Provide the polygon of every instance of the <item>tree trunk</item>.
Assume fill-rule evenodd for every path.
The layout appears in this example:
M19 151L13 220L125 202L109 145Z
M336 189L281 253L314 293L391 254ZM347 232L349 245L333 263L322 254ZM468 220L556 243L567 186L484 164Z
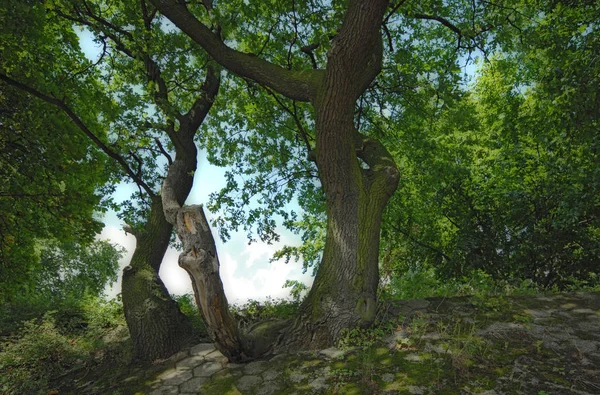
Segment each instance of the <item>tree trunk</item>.
M191 279L197 304L208 328L209 334L219 350L232 362L242 362L250 359L245 347L242 342L237 325L230 312L227 300L219 273L219 261L213 236L201 206L181 206L181 200L177 199L177 188L184 184L186 178L190 178L189 173L190 168L195 169L195 161L192 163L182 156L171 164L168 174L163 183L162 192L164 202L163 205L167 220L176 225L176 231L184 249L179 258L179 265L187 271Z
M143 231L135 234L137 242L136 248L129 266L123 270L122 291L123 307L133 346L133 355L134 359L149 361L168 357L191 343L195 336L193 328L189 320L180 311L177 304L170 296L166 288L157 274L169 243L172 230L172 225L168 223L164 217L160 197L155 197L152 203L149 219Z
M325 82L321 94L313 103L316 109L316 159L320 179L326 196L327 218L327 230L324 254L312 287L301 309L301 316L294 327L290 345L310 348L326 347L338 339L342 329L369 326L374 320L377 302L376 297L379 278L379 256L380 230L383 210L398 184L399 174L392 157L382 144L359 133L354 126L354 113L356 101L380 71L382 51L380 27L387 1L380 0L369 6L351 5L344 22L329 51Z

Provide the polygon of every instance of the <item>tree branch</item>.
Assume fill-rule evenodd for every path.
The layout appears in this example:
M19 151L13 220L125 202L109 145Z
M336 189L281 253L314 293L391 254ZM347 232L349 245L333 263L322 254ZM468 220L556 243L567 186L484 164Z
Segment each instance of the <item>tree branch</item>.
M235 50L223 43L220 37L199 21L186 7L176 0L150 0L156 7L180 29L206 50L209 55L225 68L239 76L251 79L276 91L292 99L300 101L309 101L316 98L317 90L320 81L318 71L304 71L300 72L288 70L252 55L243 53Z
M308 135L300 120L297 115L295 104L294 105L294 112L287 106L278 98L276 94L267 88L265 88L267 92L271 95L280 107L291 116L298 129L299 130L308 152L309 154L312 150L311 144L308 139Z
M189 111L183 115L183 118L189 120L190 126L190 131L193 135L187 138L193 137L197 130L205 119L213 104L218 93L220 85L220 71L211 65L208 65L207 68L205 80L201 88L201 94L195 101Z
M431 15L418 13L413 14L413 16L418 19L431 20L432 20L436 21L447 27L458 35L463 36L463 35L462 31L458 27L448 20L442 17L438 16Z
M12 79L4 74L0 73L0 80L4 81L8 84L12 86L28 93L48 103L56 106L62 110L87 137L100 149L107 155L116 161L125 171L131 179L151 197L155 196L154 191L144 182L142 178L135 173L124 158L119 154L112 150L95 135L64 101L49 96L27 85Z
M428 244L420 241L409 234L408 232L404 231L397 226L393 224L391 225L394 229L394 230L402 234L407 237L410 241L422 247L430 250L436 253L441 256L448 261L450 262L453 260L449 256L439 249Z
M156 138L154 139L159 149L159 150L167 160L169 165L170 165L173 163L173 159L172 158L169 154L164 148L158 137L154 137Z
M301 47L301 51L309 56L312 64L313 69L318 69L318 67L313 51L319 47L319 43L314 43L312 44L307 46Z

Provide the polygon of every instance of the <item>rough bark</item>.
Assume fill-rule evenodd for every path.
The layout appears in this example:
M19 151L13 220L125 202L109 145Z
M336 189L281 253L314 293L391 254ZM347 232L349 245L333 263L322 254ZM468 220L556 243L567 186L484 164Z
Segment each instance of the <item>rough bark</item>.
M209 329L209 333L219 350L232 362L241 362L249 360L250 356L243 343L235 320L231 315L219 272L220 265L213 237L201 205L182 207L177 213L177 221L176 230L183 245L183 251L179 258L179 265L189 273L193 286L197 304L201 309L202 315Z
M201 206L183 206L192 187L193 179L192 175L197 166L197 152L194 142L194 134L211 107L219 87L218 72L209 67L203 90L204 94L195 102L192 110L179 117L180 125L178 132L172 134L176 151L176 158L170 166L162 187L162 205L166 220L175 227L184 249L179 258L179 265L188 272L191 280L197 305L208 328L209 334L219 350L233 362L241 362L249 359L241 340L237 325L230 312L219 273L219 263L214 239Z
M134 359L149 361L168 357L192 342L195 336L193 328L189 320L180 311L176 302L171 298L158 273L164 254L168 246L173 226L164 219L160 197L156 197L153 201L149 218L142 232L135 232L137 244L130 265L123 270L122 289L122 298L126 321L129 329L133 345L133 355Z
M328 220L325 252L314 283L288 338L279 343L281 347L320 347L330 345L344 328L369 325L374 319L376 304L376 292L379 280L378 261L381 222L383 210L398 184L399 174L393 159L382 144L359 134L354 125L354 112L356 101L380 71L382 56L381 25L389 0L350 0L342 26L329 51L326 70L308 70L300 72L284 72L277 66L253 57L248 57L225 46L208 34L207 29L177 0L151 0L161 12L211 54L224 67L241 76L253 79L293 99L310 101L316 109L316 143L315 156L321 182L326 195ZM368 169L361 166L359 159L366 163Z
M302 308L302 331L313 334L310 338L303 338L301 342L305 347L320 347L328 345L338 338L342 329L370 325L375 317L377 288L379 283L378 260L382 213L390 197L397 187L399 175L392 157L380 143L359 134L354 125L354 110L356 101L380 71L382 51L380 27L387 4L385 0L354 2L349 6L344 22L329 51L325 83L322 94L315 103L317 117L316 158L319 175L326 197L328 222L324 254L312 288ZM362 168L357 157L363 160L368 167Z
M170 165L168 174L163 183L162 191L164 212L168 221L176 226L176 231L184 249L179 258L179 265L187 271L191 279L196 301L205 322L208 328L209 334L219 350L232 362L238 362L247 361L249 357L241 340L237 325L230 312L219 273L219 261L213 236L201 206L183 206L182 200L177 198L181 191L177 189L186 184L186 180L191 178L189 168L196 168L196 160L184 155Z

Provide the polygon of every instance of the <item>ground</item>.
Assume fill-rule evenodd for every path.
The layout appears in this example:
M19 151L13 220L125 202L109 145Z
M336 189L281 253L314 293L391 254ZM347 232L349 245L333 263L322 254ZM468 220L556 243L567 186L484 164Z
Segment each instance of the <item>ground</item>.
M600 293L572 293L566 294L479 298L474 297L434 298L388 303L380 312L381 325L375 330L350 332L337 347L324 350L277 355L267 360L241 364L231 364L209 343L200 344L152 366L132 367L109 380L75 380L59 393L188 394L434 394L600 394Z

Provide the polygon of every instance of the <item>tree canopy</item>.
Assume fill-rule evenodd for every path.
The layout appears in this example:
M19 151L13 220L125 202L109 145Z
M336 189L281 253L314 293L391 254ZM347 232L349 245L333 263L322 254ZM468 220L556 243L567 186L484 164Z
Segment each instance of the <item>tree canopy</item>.
M218 262L209 231L203 240L189 241L195 225L207 228L202 215L182 211L196 165L197 145L205 149L211 162L229 167L226 188L214 194L208 207L220 214L215 223L223 237L240 228L267 242L277 240L276 220L302 235L303 246L286 246L275 258L300 259L315 271L315 282L296 320L276 347L316 347L332 343L344 328L369 325L375 317L380 267L396 278L411 270L434 270L441 278L459 278L480 270L499 280L518 281L525 279L543 287L566 287L571 281L597 281L599 248L598 195L599 33L600 7L594 2L544 1L388 1L382 0L233 2L154 0L115 5L106 1L58 0L35 6L10 1L3 13L6 29L0 72L4 90L18 99L6 101L7 113L26 118L16 120L24 131L53 113L56 121L68 119L83 133L58 145L52 137L37 144L73 152L78 166L103 150L139 187L135 202L127 203L123 216L136 236L153 234L152 224L162 223L163 237L175 224L185 247L180 263L196 280L197 299L207 317L210 309L198 276L218 273ZM95 64L84 58L79 50L73 28L88 29L105 50ZM110 178L96 179L84 172L66 180L53 173L49 184L63 193L75 179L90 187L91 196ZM184 262L208 255L212 266L201 270ZM24 21L32 32L8 41ZM47 103L23 101L23 91L42 99ZM297 202L302 212L288 211L286 204ZM65 217L80 210L63 205ZM22 17L9 20L10 11Z

